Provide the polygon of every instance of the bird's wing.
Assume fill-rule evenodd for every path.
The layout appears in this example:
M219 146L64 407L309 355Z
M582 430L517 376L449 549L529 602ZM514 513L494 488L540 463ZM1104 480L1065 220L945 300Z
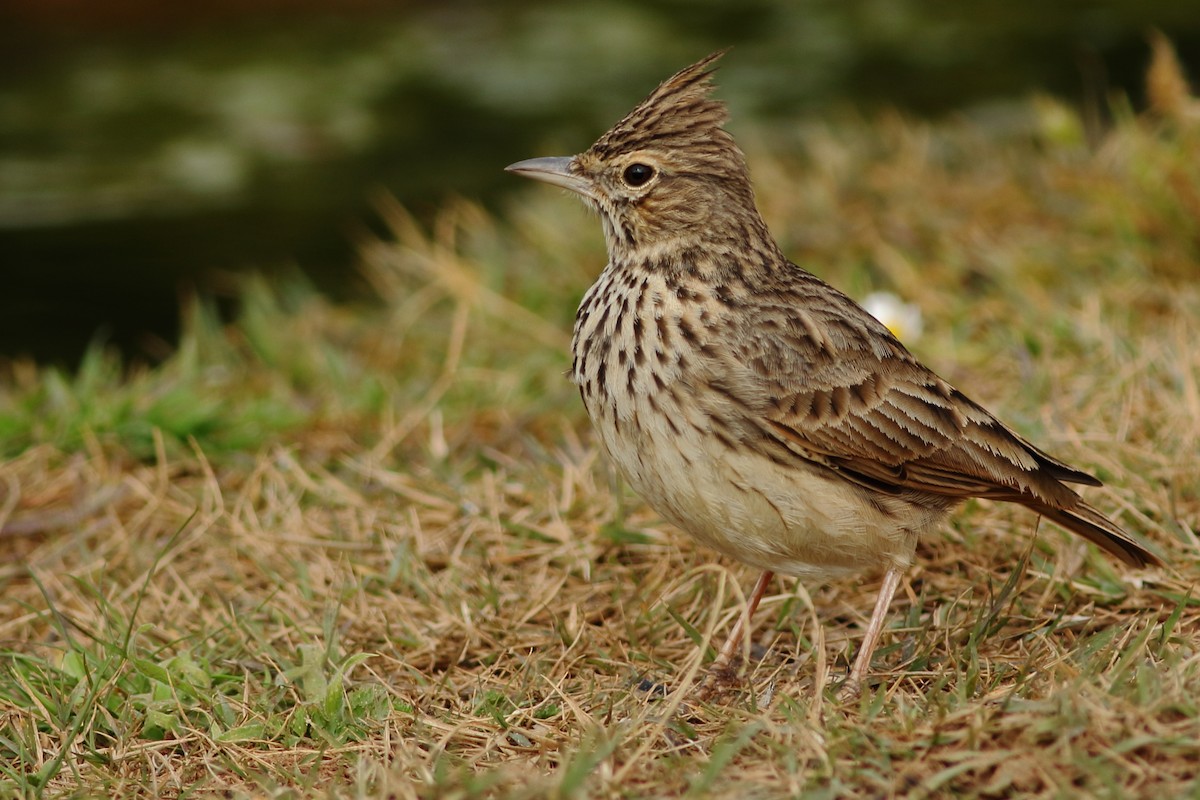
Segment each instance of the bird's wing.
M987 497L1068 507L1078 502L1078 495L1062 482L1099 485L1099 481L1042 452L916 360L883 325L831 287L818 285L829 292L819 302L764 303L759 313L732 338L738 342L723 368L711 378L716 388L754 412L761 430L801 457L825 463L848 478L888 493L915 491L951 497Z

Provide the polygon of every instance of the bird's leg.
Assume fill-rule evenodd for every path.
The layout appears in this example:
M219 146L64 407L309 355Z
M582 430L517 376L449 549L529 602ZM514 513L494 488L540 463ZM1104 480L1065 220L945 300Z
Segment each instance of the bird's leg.
M745 634L746 628L766 591L770 581L775 574L771 571L765 571L759 576L748 602L745 614L739 616L737 621L722 647L711 668L712 671L725 670L729 668Z
M745 613L740 615L709 670L709 674L702 683L699 690L701 699L706 699L711 696L715 688L714 684L729 681L733 672L731 665L736 655L749 623L767 589L774 573L768 570L763 572L759 577L748 601Z
M886 572L870 619L861 645L847 681L840 690L840 695L844 698L858 694L866 674L870 667L873 653L878 643L892 599L901 581L902 571L898 568L893 567Z

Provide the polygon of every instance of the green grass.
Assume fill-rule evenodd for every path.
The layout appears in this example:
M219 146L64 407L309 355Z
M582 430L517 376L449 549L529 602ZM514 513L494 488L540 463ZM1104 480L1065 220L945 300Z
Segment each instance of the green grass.
M72 374L23 362L5 364L0 406L0 796L248 797L1065 797L1188 796L1200 792L1200 599L1196 592L1200 472L1200 128L1189 115L1157 121L1125 113L1093 148L1070 111L1042 98L1017 109L1006 133L962 121L929 126L892 115L814 124L786 148L746 135L762 208L790 255L856 296L887 289L922 309L926 333L911 346L947 377L1047 448L1106 479L1087 496L1169 557L1170 568L1130 573L1063 533L1015 508L972 502L922 548L894 606L870 687L854 702L835 696L873 600L877 576L804 587L776 582L756 618L754 655L743 689L711 705L688 699L712 645L739 615L753 574L694 545L613 482L564 370L576 300L605 261L597 223L561 194L531 187L496 221L466 202L449 206L429 230L383 200L393 240L362 243L364 273L381 299L373 308L334 307L298 282L247 282L239 320L222 326L202 302L191 305L180 350L155 369L129 367L99 348Z

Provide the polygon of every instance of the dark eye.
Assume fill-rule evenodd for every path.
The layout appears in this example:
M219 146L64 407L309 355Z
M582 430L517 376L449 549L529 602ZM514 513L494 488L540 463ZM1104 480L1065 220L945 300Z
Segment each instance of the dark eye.
M623 179L626 184L632 187L639 187L647 183L654 175L654 169L646 164L634 163L626 168L623 173Z

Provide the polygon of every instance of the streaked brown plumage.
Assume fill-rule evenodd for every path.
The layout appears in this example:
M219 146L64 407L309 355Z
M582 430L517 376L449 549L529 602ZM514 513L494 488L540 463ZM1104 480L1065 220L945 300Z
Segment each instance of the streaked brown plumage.
M1098 480L1042 452L916 360L889 330L844 294L785 259L757 210L744 156L725 130L726 107L711 98L710 69L719 52L672 76L585 152L572 158L542 158L512 164L508 170L580 193L601 217L611 261L578 307L573 343L573 375L604 448L629 482L655 509L706 545L764 571L750 602L752 614L774 571L810 579L882 566L887 575L847 685L855 689L865 674L901 572L910 564L917 539L966 497L983 497L1023 504L1136 567L1159 561L1066 484L1100 485ZM742 636L739 622L717 662L727 666Z

